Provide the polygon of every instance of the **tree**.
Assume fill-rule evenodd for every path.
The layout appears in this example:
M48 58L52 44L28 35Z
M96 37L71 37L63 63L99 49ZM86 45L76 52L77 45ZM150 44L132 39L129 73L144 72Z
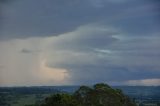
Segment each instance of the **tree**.
M77 106L77 102L76 101L73 97L72 95L68 94L57 94L53 95L49 97L48 96L45 100L45 104L44 102L41 106Z
M44 103L40 106L135 106L137 105L128 98L130 97L125 96L121 90L116 89L112 89L109 85L101 83L93 86L93 89L92 87L82 86L76 91L72 94L56 94L49 97L45 99Z

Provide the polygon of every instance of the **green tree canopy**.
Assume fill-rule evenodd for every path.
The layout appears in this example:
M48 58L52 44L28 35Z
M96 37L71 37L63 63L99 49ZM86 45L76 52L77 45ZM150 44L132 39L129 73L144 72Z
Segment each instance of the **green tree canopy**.
M72 94L56 94L46 98L44 103L40 106L136 106L134 102L131 101L128 97L123 94L121 90L113 89L108 85L107 84L99 83L101 84L97 84L92 87L82 86L76 91Z

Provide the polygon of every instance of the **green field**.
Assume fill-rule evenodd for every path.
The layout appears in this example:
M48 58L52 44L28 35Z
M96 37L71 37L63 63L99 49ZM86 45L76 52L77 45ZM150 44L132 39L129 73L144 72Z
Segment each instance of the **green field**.
M6 95L5 98L6 101L4 102L6 103L5 106L22 106L34 104L39 103L43 100L44 100L45 97L49 96L49 94L34 94L20 95L16 94L18 95Z

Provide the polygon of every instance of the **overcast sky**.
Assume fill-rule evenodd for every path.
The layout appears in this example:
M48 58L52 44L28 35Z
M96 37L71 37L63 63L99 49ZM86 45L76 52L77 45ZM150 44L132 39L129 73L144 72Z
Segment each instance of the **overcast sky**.
M94 84L98 82L104 82L113 85L160 85L160 21L159 23L160 15L160 4L159 0L0 0L0 86L22 86L45 85L69 85L90 84Z

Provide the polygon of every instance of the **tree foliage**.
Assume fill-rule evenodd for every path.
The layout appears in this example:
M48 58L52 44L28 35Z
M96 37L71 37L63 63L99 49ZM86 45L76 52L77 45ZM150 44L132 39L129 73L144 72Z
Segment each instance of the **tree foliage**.
M93 88L85 86L81 86L74 94L56 94L46 98L44 102L41 106L136 106L134 102L131 101L128 97L123 94L121 90L113 89L109 86L106 84L101 83L99 84L95 84Z

